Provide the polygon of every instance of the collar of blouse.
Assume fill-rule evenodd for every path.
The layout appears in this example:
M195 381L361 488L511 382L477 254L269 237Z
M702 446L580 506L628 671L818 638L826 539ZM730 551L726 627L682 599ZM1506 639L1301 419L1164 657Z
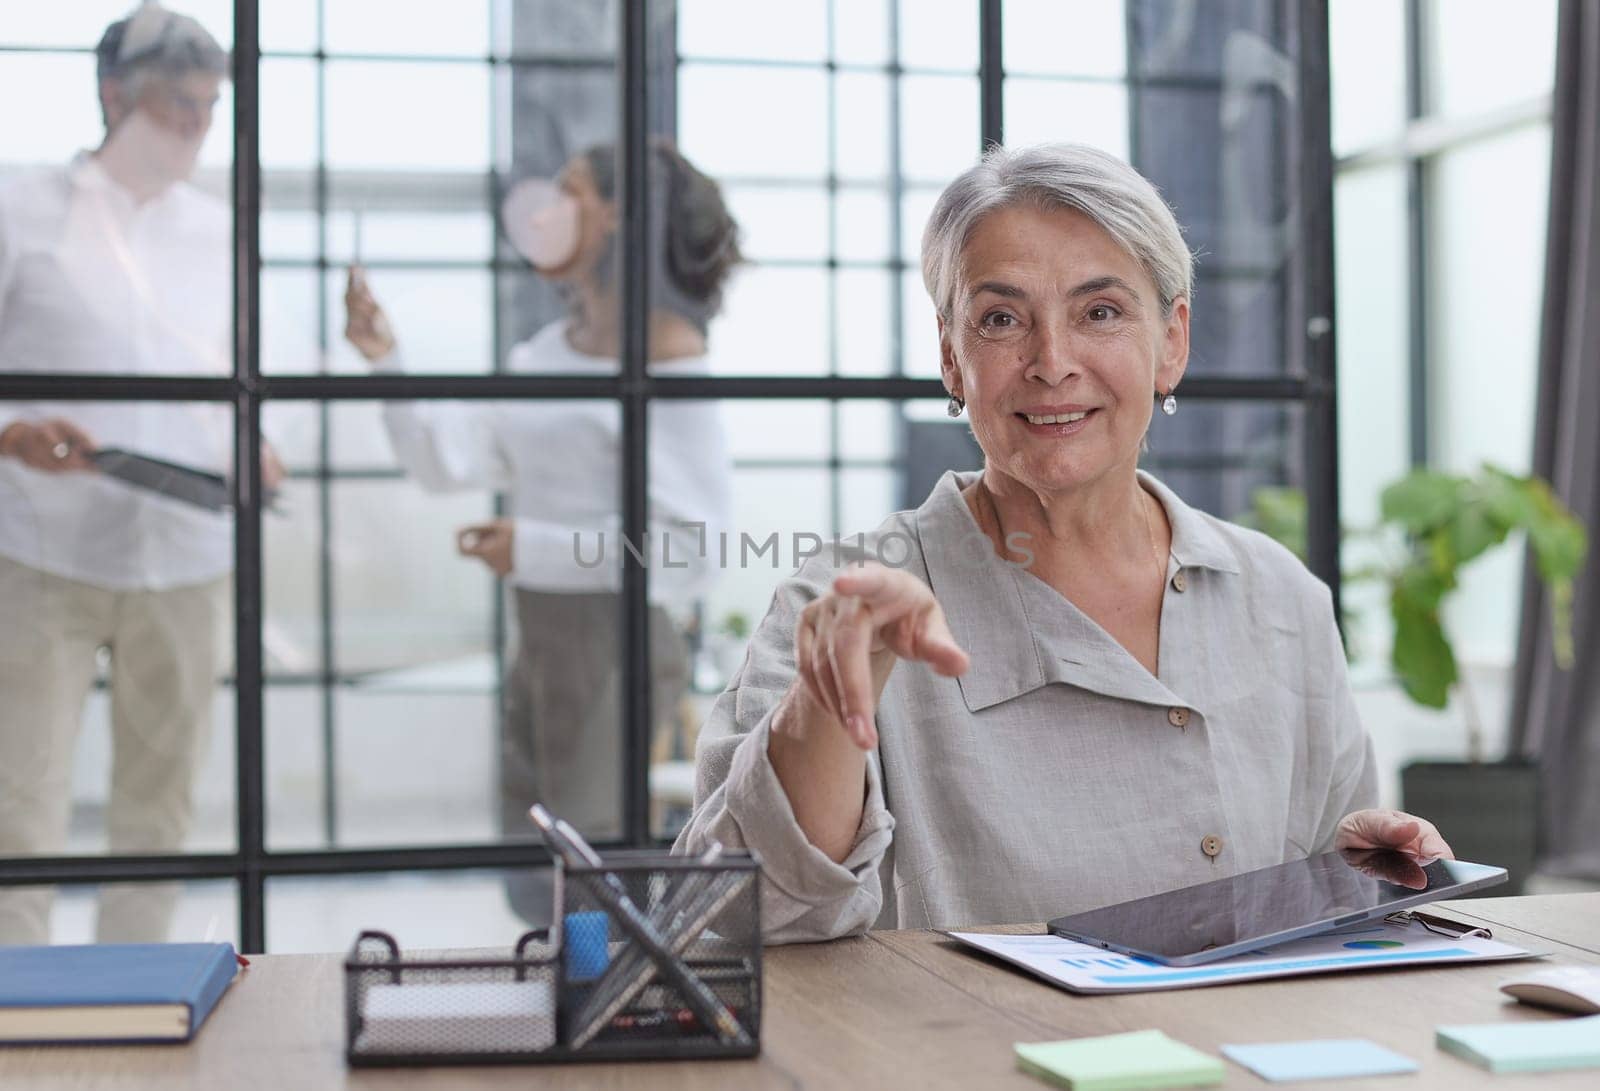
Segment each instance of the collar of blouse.
M1160 679L1152 675L1100 627L1055 591L1018 565L998 558L974 520L960 492L977 474L946 473L914 517L931 584L958 643L971 654L971 667L958 681L969 711L976 712L1054 682L1063 682L1104 695L1159 706L1198 708L1172 691L1165 654ZM1195 579L1188 570L1205 569L1230 577L1240 574L1238 555L1219 530L1160 482L1141 471L1140 481L1164 506L1173 531L1168 567L1168 603L1173 595L1173 578L1181 571L1194 599L1232 592L1228 583ZM1162 651L1170 647L1164 631Z

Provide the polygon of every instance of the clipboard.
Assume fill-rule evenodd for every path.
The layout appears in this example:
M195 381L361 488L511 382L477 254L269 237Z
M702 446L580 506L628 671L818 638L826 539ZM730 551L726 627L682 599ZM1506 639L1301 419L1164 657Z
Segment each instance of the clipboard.
M181 501L211 512L222 512L232 509L230 481L225 475L117 448L97 449L89 458L101 472L135 487ZM278 495L276 490L263 490L263 507L272 508Z

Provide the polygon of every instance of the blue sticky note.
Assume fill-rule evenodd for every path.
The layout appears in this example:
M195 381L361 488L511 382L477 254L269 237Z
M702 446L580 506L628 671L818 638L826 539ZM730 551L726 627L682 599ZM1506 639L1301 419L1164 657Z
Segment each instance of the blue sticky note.
M1222 1045L1221 1053L1271 1082L1408 1073L1418 1070L1417 1063L1364 1038L1337 1040L1312 1040L1242 1045Z

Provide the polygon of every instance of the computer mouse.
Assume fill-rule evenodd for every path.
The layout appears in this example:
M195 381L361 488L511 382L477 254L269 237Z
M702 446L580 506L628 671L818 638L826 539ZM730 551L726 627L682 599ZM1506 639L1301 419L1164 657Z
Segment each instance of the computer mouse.
M1525 1003L1583 1014L1600 1014L1600 966L1560 966L1532 972L1504 982L1500 986L1502 991Z

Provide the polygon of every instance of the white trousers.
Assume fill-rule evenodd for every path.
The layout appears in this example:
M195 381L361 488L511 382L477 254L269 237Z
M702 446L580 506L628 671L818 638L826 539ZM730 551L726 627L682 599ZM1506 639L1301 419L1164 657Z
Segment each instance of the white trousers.
M112 753L106 823L110 853L166 853L180 850L191 820L193 779L208 744L223 639L231 607L230 577L166 591L111 591L42 572L0 557L0 856L57 855L65 850L71 802L71 770L86 697L96 678L98 649L109 648ZM95 934L97 942L160 942L166 938L179 887L177 883L117 883L101 888ZM49 917L54 887L0 887L0 945L49 943Z

